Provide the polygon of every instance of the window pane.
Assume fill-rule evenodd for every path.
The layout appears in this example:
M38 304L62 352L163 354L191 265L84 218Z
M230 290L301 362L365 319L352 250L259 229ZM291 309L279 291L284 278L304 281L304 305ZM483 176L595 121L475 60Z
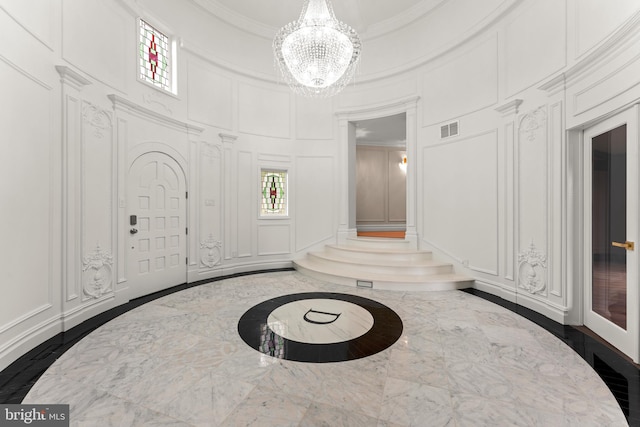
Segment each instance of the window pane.
M286 185L287 177L287 172L285 171L262 170L261 173L262 198L261 207L261 215L287 215Z
M169 72L169 41L168 37L144 21L140 19L140 50L139 54L140 70L140 78L160 88L171 91Z

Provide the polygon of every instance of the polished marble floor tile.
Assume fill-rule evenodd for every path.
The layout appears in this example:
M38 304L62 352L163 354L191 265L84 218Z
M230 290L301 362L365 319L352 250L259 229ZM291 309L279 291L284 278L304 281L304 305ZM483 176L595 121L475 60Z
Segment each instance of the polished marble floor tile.
M414 294L342 287L312 279L291 271L238 277L188 288L144 304L96 328L58 358L28 392L23 403L70 403L72 425L87 426L187 425L198 426L419 426L625 426L628 421L611 391L593 369L558 336L506 308L465 292L455 291ZM271 357L247 345L238 333L238 321L252 307L270 299L307 292L333 292L370 299L385 305L400 316L404 328L391 346L368 357L341 362L309 363ZM615 377L618 365L608 375ZM609 358L600 363L613 364Z

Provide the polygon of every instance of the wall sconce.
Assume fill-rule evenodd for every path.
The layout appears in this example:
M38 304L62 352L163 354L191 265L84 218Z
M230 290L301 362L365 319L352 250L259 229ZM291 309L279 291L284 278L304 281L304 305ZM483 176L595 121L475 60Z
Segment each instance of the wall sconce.
M407 165L407 156L405 155L403 155L402 160L399 164L399 166L402 170L405 174L406 173Z

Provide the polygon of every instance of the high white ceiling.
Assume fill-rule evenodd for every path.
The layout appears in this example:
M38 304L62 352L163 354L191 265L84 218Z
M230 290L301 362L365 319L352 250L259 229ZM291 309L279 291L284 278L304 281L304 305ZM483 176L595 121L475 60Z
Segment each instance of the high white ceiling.
M346 23L362 34L371 31L378 33L391 31L416 19L428 13L442 3L449 0L333 0L332 3L337 19ZM225 20L248 31L267 36L269 32L275 34L276 30L290 22L298 19L303 5L303 0L192 0L220 18Z

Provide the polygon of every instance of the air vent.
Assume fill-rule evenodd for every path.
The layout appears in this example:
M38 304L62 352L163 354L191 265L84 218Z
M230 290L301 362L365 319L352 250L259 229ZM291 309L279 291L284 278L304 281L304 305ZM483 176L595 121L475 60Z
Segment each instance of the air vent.
M448 138L448 137L457 136L459 133L459 121L455 121L442 126L441 127L441 139Z

